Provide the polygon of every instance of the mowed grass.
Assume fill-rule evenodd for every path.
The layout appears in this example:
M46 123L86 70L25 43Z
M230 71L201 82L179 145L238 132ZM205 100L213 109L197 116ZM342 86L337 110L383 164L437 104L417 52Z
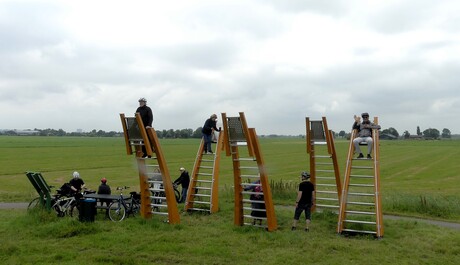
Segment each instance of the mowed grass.
M250 227L236 227L233 223L233 176L230 158L223 155L220 173L220 211L211 215L181 213L181 225L168 225L160 216L147 221L139 217L131 217L120 223L111 222L99 211L94 223L83 223L67 218L57 218L55 214L40 211L28 213L24 210L0 210L0 264L375 264L460 264L460 238L458 230L439 227L416 221L385 220L385 234L383 240L376 240L371 236L360 236L348 237L336 235L337 218L336 214L328 212L314 214L311 232L290 231L293 211L292 205L295 199L295 189L300 171L310 169L304 139L282 138L269 139L261 138L260 142L270 180L276 184L273 193L279 230L272 232ZM126 155L123 138L17 137L0 137L0 201L27 201L37 195L23 173L28 170L41 171L48 183L58 187L70 178L73 171L78 170L89 187L95 189L101 177L107 177L111 186L128 185L135 191L138 186L138 173L133 156ZM381 180L384 212L446 219L456 221L459 215L459 169L457 163L460 148L460 141L397 141L391 142L381 141ZM173 179L177 178L179 166L192 168L200 140L195 139L178 140L160 140ZM336 140L336 144L342 176L349 141ZM425 209L414 210L424 205Z

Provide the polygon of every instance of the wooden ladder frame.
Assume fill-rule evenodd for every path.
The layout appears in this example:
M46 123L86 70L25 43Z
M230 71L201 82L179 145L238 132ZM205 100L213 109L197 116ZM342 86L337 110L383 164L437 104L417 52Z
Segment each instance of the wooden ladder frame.
M146 163L146 158L142 158L142 146L145 146L147 154L157 160L160 171L162 176L163 184L166 196L166 200L168 213L168 223L173 224L180 224L180 218L170 175L156 132L153 127L145 129L140 114L136 113L134 117L140 132L142 138L142 142L133 145L128 131L127 122L127 117L122 113L120 114L125 140L126 150L128 155L136 154L136 159L139 173L139 177L141 198L141 216L145 219L150 219L152 216L152 211L150 193L150 189L148 179L148 171L149 167Z
M221 130L218 137L215 152L213 155L212 170L212 180L210 194L210 206L209 213L214 213L219 210L218 199L218 194L219 190L218 186L221 152L224 147L224 131L226 130ZM200 169L204 160L204 156L210 156L203 154L204 150L204 140L202 137L198 150L196 158L193 169L184 209L187 211L195 210L194 209L195 196L195 192L197 185L198 180L199 182Z
M309 117L306 117L306 150L309 155L310 171L311 181L315 186L315 191L316 195L313 202L312 211L316 211L316 207L325 208L334 208L335 205L325 205L323 207L315 202L318 200L318 193L322 192L317 190L319 185L317 181L317 162L315 150L315 144L318 139L314 139L315 134L311 126L311 121ZM327 146L327 152L332 160L333 171L334 175L337 195L337 204L336 208L339 208L340 204L342 189L340 174L334 140L333 134L331 130L329 130L326 117L322 117L321 121L323 126L323 137L325 142ZM325 155L320 157L325 158ZM326 199L332 199L330 198L323 198Z
M265 168L265 164L256 132L254 128L248 128L245 116L243 112L239 112L239 116L241 123L243 132L248 150L248 154L253 157L253 161L257 162L257 167L260 180L260 184L262 187L266 213L267 229L269 231L273 231L277 229L277 224L272 195L268 179L267 172ZM225 129L224 132L226 152L227 156L232 156L232 161L234 177L234 224L238 226L244 226L244 214L243 199L244 201L241 172L241 160L238 144L230 144L231 140L229 134L229 128L226 114L222 113L223 124Z
M355 128L351 134L345 173L342 189L342 196L338 220L337 233L341 234L348 231L358 233L374 234L378 238L382 238L384 234L383 215L381 202L380 183L380 165L379 134L378 129L372 129L373 139L373 157L372 161L373 171L373 189L375 222L357 221L347 220L347 209L349 190L352 174L354 149L353 140L357 135L357 131ZM364 225L368 225L375 226L375 231L365 230L354 230L345 228L345 224L347 221L353 223L360 223ZM378 125L378 118L374 116L374 124ZM354 214L360 215L359 211Z

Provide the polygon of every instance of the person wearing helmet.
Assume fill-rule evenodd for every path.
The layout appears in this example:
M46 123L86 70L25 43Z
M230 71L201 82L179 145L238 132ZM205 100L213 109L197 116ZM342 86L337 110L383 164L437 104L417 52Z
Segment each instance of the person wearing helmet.
M305 211L306 224L305 229L308 233L311 220L311 208L313 204L314 200L314 194L315 188L313 184L309 181L310 175L308 172L305 171L301 173L301 182L298 189L296 200L295 211L293 223L291 230L296 230L298 222L303 211Z
M209 119L206 120L203 126L202 131L203 136L204 140L204 153L207 154L213 154L212 147L211 149L212 138L213 132L216 131L220 132L222 128L217 129L216 125L217 121L217 116L216 114L212 114Z
M186 171L184 167L182 167L178 170L181 172L180 176L172 183L175 185L181 184L182 189L181 194L181 198L179 202L180 203L184 203L186 199L187 195L187 193L190 181L190 177L188 171Z
M136 113L139 113L141 117L142 122L146 129L148 129L152 127L153 119L153 113L151 108L147 106L147 101L145 98L141 98L137 101L139 102L139 106L136 110ZM144 144L142 147L143 154L142 157L147 157L147 153Z
M79 192L85 187L85 183L84 182L80 177L80 176L79 172L75 171L74 173L73 171L73 177L69 182L71 189L74 192Z
M363 154L360 148L360 143L367 143L368 151L367 155L367 159L372 159L371 153L373 149L372 129L381 129L380 125L377 125L369 121L369 114L367 112L360 114L363 120L361 123L361 119L358 115L354 115L354 119L355 121L352 128L358 131L357 137L353 141L354 146L355 150L355 153L359 153L358 159L364 158Z
M106 178L102 178L101 181L101 183L98 188L97 194L103 194L110 195L111 193L111 189L109 185L107 184L107 180ZM111 200L104 199L100 199L100 204L102 207L105 202L107 206L108 206L111 201Z

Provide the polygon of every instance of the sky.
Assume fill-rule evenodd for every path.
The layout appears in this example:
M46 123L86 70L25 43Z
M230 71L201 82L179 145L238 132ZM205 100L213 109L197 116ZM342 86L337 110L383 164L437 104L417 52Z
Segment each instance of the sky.
M222 123L220 113L235 117L244 112L249 127L255 128L258 135L277 134L294 135L305 134L305 117L316 120L326 116L330 130L350 132L354 116L366 112L378 119L382 129L393 127L402 135L405 130L414 135L418 125L422 131L429 128L448 129L454 134L460 134L460 1L420 0L330 0L326 1L308 0L246 0L120 1L114 0L44 1L0 0L0 129L62 129L68 132L83 130L122 131L119 113L133 117L140 97L145 97L154 113L154 129L198 129L213 112L219 115L218 126Z

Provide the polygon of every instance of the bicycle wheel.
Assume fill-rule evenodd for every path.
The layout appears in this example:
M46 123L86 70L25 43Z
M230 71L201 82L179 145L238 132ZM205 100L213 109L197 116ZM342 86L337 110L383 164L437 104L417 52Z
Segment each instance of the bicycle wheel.
M27 208L27 211L30 211L35 210L41 208L40 199L40 197L36 197L38 198L34 198L29 204Z
M108 213L109 217L112 221L117 222L121 221L125 218L126 214L126 210L125 206L118 201L113 201L109 206Z
M174 187L174 192L177 204L178 203L179 203L181 199L181 193L175 188Z

